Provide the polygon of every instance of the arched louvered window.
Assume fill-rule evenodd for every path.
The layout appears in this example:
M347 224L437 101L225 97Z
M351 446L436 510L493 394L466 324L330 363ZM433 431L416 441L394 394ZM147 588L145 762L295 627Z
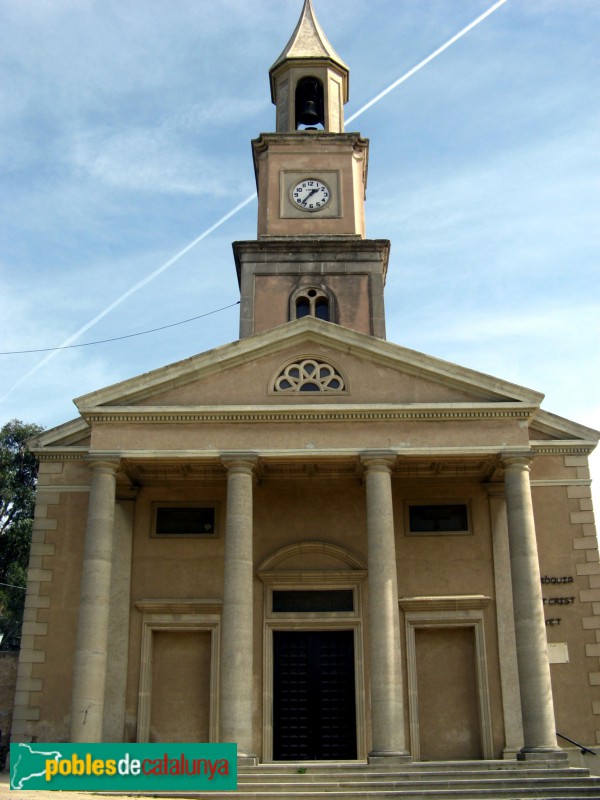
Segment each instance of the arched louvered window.
M303 286L296 289L292 294L290 300L290 319L299 319L306 316L311 316L329 322L335 322L335 299L332 293L325 286Z
M319 319L321 319L325 321L329 321L329 303L327 298L319 297L315 302L315 316Z
M301 79L297 85L295 95L295 113L296 129L312 129L317 128L324 129L324 95L322 82L316 77L307 76Z
M311 315L311 308L309 299L301 296L302 297L297 298L295 306L296 310L296 315L295 315L297 319L307 316Z

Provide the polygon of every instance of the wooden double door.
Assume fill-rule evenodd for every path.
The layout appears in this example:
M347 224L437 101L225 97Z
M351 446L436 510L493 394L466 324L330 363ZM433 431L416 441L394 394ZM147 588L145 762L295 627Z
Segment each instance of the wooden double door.
M274 674L274 705L273 756L275 760L340 760L357 759L355 692L354 633L349 631L277 631L273 632Z

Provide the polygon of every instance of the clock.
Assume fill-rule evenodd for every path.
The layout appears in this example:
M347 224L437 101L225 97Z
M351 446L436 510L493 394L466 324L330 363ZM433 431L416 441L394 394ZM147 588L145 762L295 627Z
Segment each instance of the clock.
M313 178L308 178L300 181L291 189L291 199L294 206L299 209L310 212L316 212L326 207L331 198L331 192L328 186L323 181Z

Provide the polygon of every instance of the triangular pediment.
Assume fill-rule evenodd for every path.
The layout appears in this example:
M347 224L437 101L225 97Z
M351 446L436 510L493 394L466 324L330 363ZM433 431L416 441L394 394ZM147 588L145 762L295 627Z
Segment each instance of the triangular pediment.
M53 428L46 430L29 440L28 444L31 450L35 453L51 448L56 448L74 453L78 452L85 453L89 450L91 439L91 431L90 426L86 420L81 418L76 418Z
M495 419L509 417L529 424L531 447L584 442L590 450L600 437L597 432L539 409L543 395L527 388L330 323L307 317L220 347L79 397L75 401L82 417L42 433L33 444L37 451L52 449L73 452L90 450L90 427L96 422L223 421L296 420L322 419L324 414L334 414L339 419L418 420ZM276 391L277 378L290 369L308 362L326 366L325 375L333 378L334 391L313 392ZM340 376L341 384L336 384L335 376Z
M319 402L350 404L401 404L422 405L480 403L518 403L537 408L543 397L540 393L376 338L312 318L305 318L204 353L83 396L75 401L84 418L93 410L130 406L145 407L184 407ZM291 364L300 363L310 359L329 365L342 377L343 390L322 393L283 391L273 384L278 375Z
M583 425L539 409L535 414L529 428L530 441L534 442L567 441L585 441L596 444L600 436L600 432Z

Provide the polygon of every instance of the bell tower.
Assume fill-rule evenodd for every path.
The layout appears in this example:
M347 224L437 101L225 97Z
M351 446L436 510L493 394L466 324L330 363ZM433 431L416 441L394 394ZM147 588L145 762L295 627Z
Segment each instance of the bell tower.
M258 240L233 244L241 292L241 339L304 316L312 316L381 338L385 337L383 294L389 251L388 240L367 240L364 207L367 179L369 141L356 132L344 132L344 105L348 99L349 69L328 41L315 16L311 0L305 0L299 21L285 48L270 69L271 98L276 107L276 133L263 133L251 143L258 194Z
M279 134L293 132L304 126L317 129L319 125L327 132L334 133L343 132L343 105L348 101L348 83L349 69L332 47L322 30L314 14L311 1L307 0L304 5L300 19L292 36L281 54L270 69L271 92L272 100L277 108L276 130Z

